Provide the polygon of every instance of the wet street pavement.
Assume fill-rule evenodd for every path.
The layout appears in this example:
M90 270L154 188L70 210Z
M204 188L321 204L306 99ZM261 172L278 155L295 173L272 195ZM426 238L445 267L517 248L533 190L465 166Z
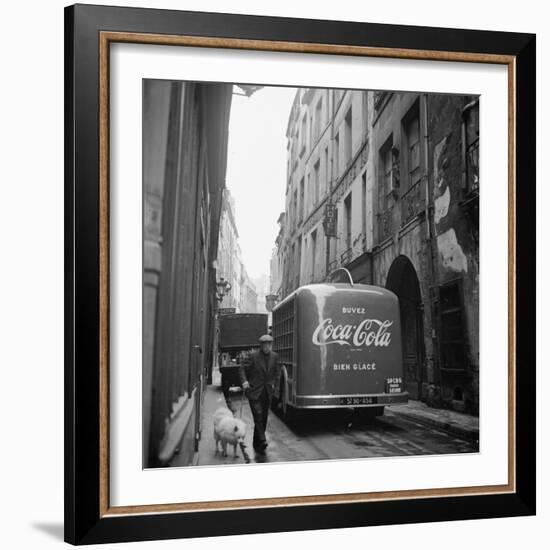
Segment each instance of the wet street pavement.
M267 431L268 448L265 456L255 456L252 446L253 423L248 400L243 398L242 417L248 427L245 443L251 462L285 462L311 460L398 456L409 455L449 454L478 452L478 444L475 438L457 435L438 427L437 423L417 420L408 407L387 407L383 416L372 419L363 419L352 410L311 410L302 414L297 422L288 425L274 412L270 410ZM215 450L212 425L212 415L218 407L227 405L234 411L236 416L240 417L242 393L236 389L229 393L226 400L219 386L213 384L205 391L202 424L202 434L199 447L198 465L240 464L244 462L242 451L238 450L238 457L234 459L232 451L227 458ZM432 417L437 413L437 409L428 409ZM171 466L178 466L177 457ZM444 416L449 412L441 411Z

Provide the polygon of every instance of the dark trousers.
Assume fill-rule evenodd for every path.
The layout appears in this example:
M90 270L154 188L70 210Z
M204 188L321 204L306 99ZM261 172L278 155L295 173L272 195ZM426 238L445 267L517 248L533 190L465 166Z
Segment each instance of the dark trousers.
M249 403L254 421L254 428L253 445L254 449L262 449L266 444L266 438L265 433L267 422L269 407L269 398L266 390L264 389L262 393L258 399L249 399Z

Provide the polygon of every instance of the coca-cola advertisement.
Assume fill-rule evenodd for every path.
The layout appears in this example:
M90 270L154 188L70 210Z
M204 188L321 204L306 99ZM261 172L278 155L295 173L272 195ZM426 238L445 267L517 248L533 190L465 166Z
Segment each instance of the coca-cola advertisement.
M391 377L402 377L401 324L397 297L391 291L359 285L353 286L347 284L305 285L298 297L298 311L299 351L302 361L311 364L311 368L300 369L300 392L309 395L341 395L384 394L386 380Z

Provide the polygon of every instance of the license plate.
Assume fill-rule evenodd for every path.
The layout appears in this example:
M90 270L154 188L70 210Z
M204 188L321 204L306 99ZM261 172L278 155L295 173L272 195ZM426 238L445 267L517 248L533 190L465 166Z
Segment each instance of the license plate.
M364 405L377 404L377 397L367 397L363 396L361 397L344 397L340 398L340 404L348 406Z

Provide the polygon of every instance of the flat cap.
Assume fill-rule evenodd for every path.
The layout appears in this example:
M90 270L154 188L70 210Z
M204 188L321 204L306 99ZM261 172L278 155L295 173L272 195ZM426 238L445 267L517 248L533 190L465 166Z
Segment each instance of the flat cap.
M268 334L264 334L259 338L259 342L261 343L266 342L273 342L273 338L272 336Z

